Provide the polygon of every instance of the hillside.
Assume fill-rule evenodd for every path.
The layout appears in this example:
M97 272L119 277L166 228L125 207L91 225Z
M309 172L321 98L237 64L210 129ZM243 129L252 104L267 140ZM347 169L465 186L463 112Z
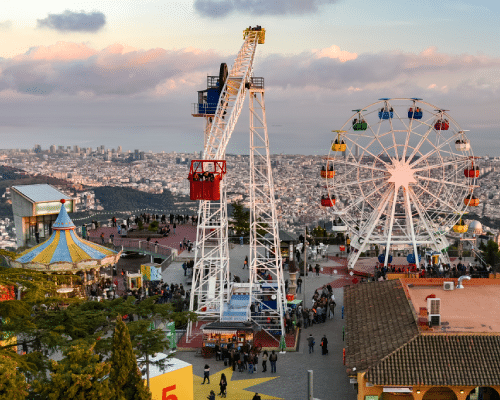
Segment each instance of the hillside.
M96 198L99 199L101 204L105 211L132 211L147 208L162 210L171 210L175 209L174 202L178 200L169 192L167 191L161 194L153 194L126 187L113 187L105 186L103 187L97 187L92 189L95 193Z

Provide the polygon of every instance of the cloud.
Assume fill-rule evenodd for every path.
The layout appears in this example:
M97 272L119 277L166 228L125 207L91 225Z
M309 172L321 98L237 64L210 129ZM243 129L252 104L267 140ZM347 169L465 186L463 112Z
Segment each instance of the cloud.
M62 32L96 32L104 26L106 22L106 19L104 14L100 12L85 13L84 11L78 12L74 12L67 10L60 14L48 14L47 18L37 20L37 28L47 28L56 30Z
M336 3L337 0L244 0L195 0L194 5L195 10L204 17L215 18L222 18L234 12L238 12L256 16L260 16L269 15L273 16L294 15L300 15L318 13L320 6Z
M200 85L201 73L206 77L207 71L217 72L219 64L223 61L220 55L212 51L203 51L194 49L168 50L160 48L141 50L119 44L114 44L99 51L81 43L58 42L54 45L34 47L24 54L8 59L0 59L0 92L4 91L15 92L37 96L55 95L88 96L132 96L137 95L156 96L164 94L169 90L181 90L191 85ZM193 99L198 89L193 89Z
M11 29L12 25L12 21L8 20L4 21L0 21L0 31L7 31Z
M342 63L347 61L356 59L359 56L355 53L351 53L347 51L342 51L338 45L332 45L331 47L318 50L316 49L311 51L315 54L316 58L321 58L325 57L335 59L333 58L339 59Z
M217 74L221 62L231 63L235 56L224 56L214 51L205 51L191 47L179 50L167 50L162 48L138 49L121 44L113 44L101 50L94 49L86 44L60 41L53 45L33 47L23 54L10 58L0 59L0 98L15 93L33 98L72 96L76 98L161 98L165 96L196 100L196 91L205 88L207 74ZM500 59L486 56L460 55L449 55L430 48L420 53L386 52L371 54L356 54L333 45L322 49L316 49L293 55L274 54L258 58L255 67L255 76L264 76L267 86L276 97L290 98L291 93L301 93L302 99L306 92L318 101L327 96L349 95L376 96L399 97L434 95L452 93L460 87L472 88L473 93L490 93L494 96L500 96Z
M398 51L376 53L360 54L342 51L335 45L327 48L305 52L295 55L287 55L275 54L259 60L257 74L261 71L265 71L266 84L281 87L313 87L330 90L346 90L352 87L362 89L385 88L394 88L399 85L410 83L412 87L420 87L424 89L433 89L428 86L434 83L443 91L457 85L462 80L471 78L482 79L486 74L489 78L488 83L496 87L500 87L500 75L496 73L485 74L489 71L496 71L500 66L500 58L469 54L453 55L438 52L435 48L430 48L420 53L410 53Z

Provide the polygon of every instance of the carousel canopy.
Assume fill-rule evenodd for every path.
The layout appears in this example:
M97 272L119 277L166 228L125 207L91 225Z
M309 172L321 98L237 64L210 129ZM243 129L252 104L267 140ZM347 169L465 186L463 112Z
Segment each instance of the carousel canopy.
M75 225L68 215L64 206L62 205L59 215L55 222L52 226L53 232L49 239L42 243L20 254L11 264L14 267L54 271L67 271L82 270L105 266L116 263L118 261L120 254L108 248L85 240L79 237L75 231ZM63 199L60 203L64 203Z

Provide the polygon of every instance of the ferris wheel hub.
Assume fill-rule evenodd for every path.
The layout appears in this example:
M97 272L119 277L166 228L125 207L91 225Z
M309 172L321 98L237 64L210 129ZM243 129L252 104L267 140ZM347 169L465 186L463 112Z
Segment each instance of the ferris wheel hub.
M410 183L416 184L417 182L414 176L414 172L411 166L406 162L396 159L392 159L392 165L388 166L388 171L391 175L388 181L394 183L396 189L402 186L407 189Z

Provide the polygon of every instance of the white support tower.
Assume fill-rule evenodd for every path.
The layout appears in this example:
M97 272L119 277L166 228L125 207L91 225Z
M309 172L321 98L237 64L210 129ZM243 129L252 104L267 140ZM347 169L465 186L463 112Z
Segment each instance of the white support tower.
M270 159L269 142L267 128L263 86L254 81L250 91L250 198L251 202L250 219L250 292L258 293L252 300L259 306L260 312L252 313L252 319L267 330L274 333L284 332L284 309L286 305L279 234L275 203L274 186ZM271 275L271 280L267 280L262 284L263 279L259 274L260 270ZM266 323L269 317L272 323Z
M269 146L265 121L263 85L254 84L252 76L254 58L257 45L265 41L265 30L258 27L246 29L244 33L244 42L221 90L215 114L206 118L205 141L203 160L225 160L226 148L242 109L246 94L249 88L252 95L259 98L260 110L254 111L254 101L250 103L251 115L251 142L257 142L255 146L251 145L251 160L255 159L256 152L263 155L264 162L258 157L257 163L251 162L251 213L257 222L252 228L256 229L265 225L266 233L270 233L270 238L258 237L255 230L251 235L254 245L250 263L251 285L256 293L255 300L261 303L264 298L256 277L257 268L263 264L266 253L263 247L279 249L279 240L274 198L274 191L269 158ZM229 256L227 203L225 178L220 181L220 201L200 200L198 215L197 238L195 250L195 261L190 301L190 310L197 313L201 320L219 319L223 320L231 299L231 283L229 279ZM276 323L268 326L269 330L283 330L283 310L285 298L280 253L276 251L276 256L266 258L265 266L273 277L270 286L274 288L265 293L272 297L276 295L277 308L271 316ZM265 185L259 176L252 175L255 166L265 178ZM250 297L246 306L246 320L251 319L250 311ZM191 323L186 334L189 339L191 333ZM193 115L201 117L203 113L198 110ZM253 126L256 118L259 122ZM256 201L260 206L255 206Z

